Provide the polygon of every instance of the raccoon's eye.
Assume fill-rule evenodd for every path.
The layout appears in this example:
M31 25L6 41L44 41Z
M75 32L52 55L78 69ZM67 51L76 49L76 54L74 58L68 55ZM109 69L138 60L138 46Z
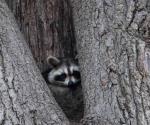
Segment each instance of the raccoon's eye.
M80 79L81 75L80 77L80 72L78 71L73 71L72 75L73 75L75 78Z
M66 74L62 74L55 77L56 82L57 81L64 81L66 77Z

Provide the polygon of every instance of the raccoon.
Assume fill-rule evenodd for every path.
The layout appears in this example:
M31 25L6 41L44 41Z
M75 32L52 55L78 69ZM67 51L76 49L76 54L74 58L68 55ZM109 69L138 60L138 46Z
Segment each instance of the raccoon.
M74 60L70 58L61 59L61 60L55 57L51 56L50 55L47 59L48 64L52 66L52 69L49 69L49 71L47 71L47 81L51 84L64 87L72 87L77 85L80 84L81 80L81 79L78 63Z
M70 58L65 58L59 59L55 57L51 56L50 55L47 59L48 64L53 68L47 70L43 75L51 91L57 102L63 110L67 117L72 120L80 120L81 117L82 119L83 113L83 99L81 83L81 79L79 66L77 62L77 61L74 60Z

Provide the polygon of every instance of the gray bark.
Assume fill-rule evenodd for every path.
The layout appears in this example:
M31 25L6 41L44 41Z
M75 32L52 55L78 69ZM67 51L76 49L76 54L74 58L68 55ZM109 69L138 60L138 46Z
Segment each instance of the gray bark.
M50 55L52 55L58 57L75 57L76 55L76 49L75 44L76 46L74 35L72 19L71 7L67 0L6 0L10 9L12 10L19 25L19 27L22 33L23 33L35 60L37 64L41 71L43 71L48 68L48 66L46 62L46 58Z
M19 30L18 26L17 26L14 18L5 3L4 0L0 0L0 125L49 125L53 124L58 125L67 125L69 124L67 119L58 106L55 101L51 94L38 69L35 63L31 53L24 39Z
M145 125L150 125L150 67L149 52L150 32L150 0L110 0L71 0L73 8L73 12L76 36L78 53L79 60L81 68L82 82L83 89L85 102L85 114L82 123L86 125Z

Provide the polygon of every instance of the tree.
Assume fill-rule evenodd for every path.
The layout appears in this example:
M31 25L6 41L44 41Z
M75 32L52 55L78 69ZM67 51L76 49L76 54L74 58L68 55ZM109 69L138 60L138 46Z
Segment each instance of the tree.
M17 26L14 18L6 5L4 0L1 0L0 3L0 75L0 124L3 125L36 125L34 124L41 125L53 124L60 125L68 125L69 123L67 119L58 106L51 94L49 90L40 73L40 72L35 63L31 53L24 39L19 30L18 26Z
M150 69L149 56L149 45L148 47L150 36L150 1L146 0L139 1L135 0L126 1L124 0L114 0L110 1L102 0L70 0L73 7L73 12L76 36L78 53L79 60L81 68L82 83L84 95L85 107L85 115L83 120L83 124L88 125L150 125L150 78L149 73Z
M73 7L73 12L76 35L78 47L77 45L82 76L82 81L85 103L85 115L82 124L103 125L150 125L150 94L149 73L150 65L149 60L150 52L149 54L150 24L150 2L147 0L138 1L134 0L127 1L119 0L106 1L94 0L93 1L87 0L70 0ZM1 103L0 123L3 124L28 124L26 125L35 124L68 124L67 119L56 104L44 82L42 79L29 50L16 25L13 18L2 0L0 3L0 21L1 59L0 63L1 69L1 85L0 89L1 93L1 98L0 105Z
M23 33L35 60L40 70L42 71L47 70L48 66L46 62L46 58L50 55L52 55L58 57L75 57L76 55L76 48L75 46L76 44L74 36L73 24L71 7L67 0L15 0L6 0L7 3L12 12L13 12L18 23L21 31Z

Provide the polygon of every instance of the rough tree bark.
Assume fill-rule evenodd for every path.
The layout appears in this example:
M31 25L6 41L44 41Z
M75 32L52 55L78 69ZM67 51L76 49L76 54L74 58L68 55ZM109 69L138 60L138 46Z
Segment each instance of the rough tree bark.
M9 7L13 12L19 25L20 29L24 35L29 46L40 70L43 71L48 67L46 60L47 56L51 54L57 57L75 57L76 55L76 48L73 28L71 7L70 6L68 2L68 0L6 0L6 3L7 1Z
M30 51L24 39L19 30L18 26L17 26L14 18L5 3L4 0L0 0L0 124L3 125L49 125L53 124L58 125L65 125L69 124L65 116L61 111L61 110L56 103L49 90L46 84L42 78L38 69L34 61Z
M150 1L148 0L103 0L71 0L73 8L73 12L76 36L77 46L79 57L80 67L81 65L82 83L83 88L85 103L85 111L84 118L82 122L86 125L145 125L150 125L150 75L149 77L150 69L150 58L149 47L148 43L150 42Z

